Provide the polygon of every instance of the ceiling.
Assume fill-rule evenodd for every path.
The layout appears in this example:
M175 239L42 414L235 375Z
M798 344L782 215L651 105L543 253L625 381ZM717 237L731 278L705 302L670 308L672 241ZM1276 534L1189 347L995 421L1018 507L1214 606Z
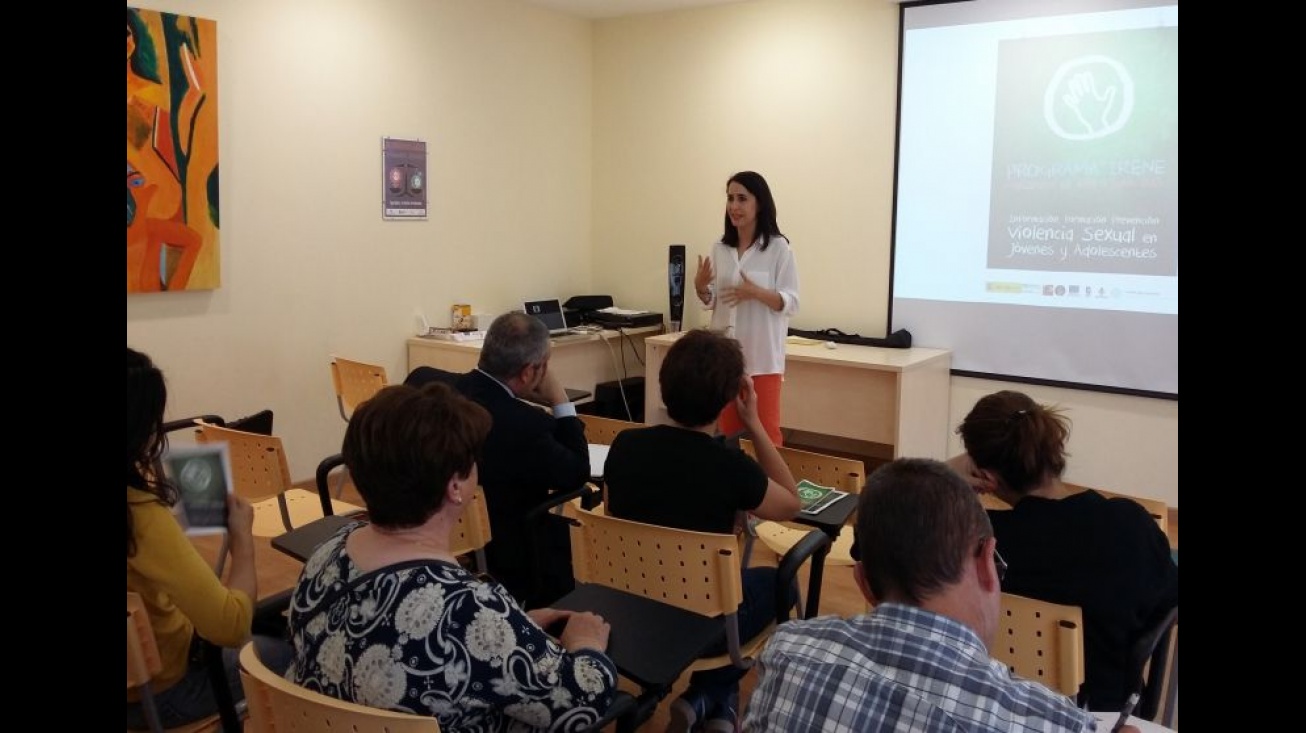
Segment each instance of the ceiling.
M639 14L709 6L746 1L744 0L521 0L530 4L545 7L571 15L593 19L618 17Z

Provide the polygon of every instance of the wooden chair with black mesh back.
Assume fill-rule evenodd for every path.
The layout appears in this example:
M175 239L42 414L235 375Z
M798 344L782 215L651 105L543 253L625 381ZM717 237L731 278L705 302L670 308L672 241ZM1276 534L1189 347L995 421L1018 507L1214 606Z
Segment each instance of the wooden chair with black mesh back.
M1057 604L1004 592L1001 596L999 631L990 652L992 657L1007 665L1014 675L1037 681L1076 700L1085 676L1083 644L1083 620L1081 607Z
M127 688L129 692L136 690L151 733L198 733L222 730L238 733L241 729L240 715L232 694L222 662L221 648L202 639L210 682L214 688L214 696L218 703L219 711L193 723L166 729L161 725L152 687L153 679L161 672L162 664L153 629L142 598L138 593L128 591L126 609Z
M788 619L792 610L787 589L792 587L800 567L831 541L824 533L813 529L781 559L777 569L774 621L751 639L740 639L737 615L743 596L739 545L735 535L697 532L621 519L568 506L567 514L572 524L572 555L577 589L552 604L558 608L595 611L611 623L609 653L621 674L641 688L635 710L619 723L619 731L632 731L648 718L682 673L733 665L747 670L778 624ZM699 656L724 636L727 652L718 656Z
M362 511L362 507L294 487L282 441L276 436L262 435L201 422L197 429L197 440L202 443L224 442L228 443L235 491L249 500L254 508L253 535L263 537L274 537L329 514L347 514Z

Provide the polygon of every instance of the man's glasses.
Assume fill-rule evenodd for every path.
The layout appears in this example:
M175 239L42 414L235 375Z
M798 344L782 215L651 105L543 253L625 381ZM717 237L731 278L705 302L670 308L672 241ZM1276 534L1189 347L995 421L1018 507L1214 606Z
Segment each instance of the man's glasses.
M996 572L999 582L1003 582L1008 569L1008 564L995 547L994 552L994 561ZM984 545L989 537L984 537L980 542L976 552L976 556L982 554Z

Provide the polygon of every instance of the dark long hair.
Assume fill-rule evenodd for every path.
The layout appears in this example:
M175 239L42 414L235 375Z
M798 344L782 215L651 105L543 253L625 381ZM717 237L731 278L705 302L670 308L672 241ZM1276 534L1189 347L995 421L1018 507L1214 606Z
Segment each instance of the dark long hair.
M778 227L776 205L768 183L760 174L752 171L744 171L735 174L728 179L727 186L731 183L740 183L757 201L757 211L755 236L760 236L762 240L760 247L764 252L773 236L783 236ZM724 215L724 229L721 241L728 246L739 248L738 232L731 222L728 210Z
M167 445L166 434L163 430L163 420L167 399L167 390L163 375L147 355L127 347L127 486L154 495L159 502L169 506L174 504L177 496L175 488L162 476L156 474L156 467ZM127 557L136 553L133 518L129 500L126 513L126 531Z

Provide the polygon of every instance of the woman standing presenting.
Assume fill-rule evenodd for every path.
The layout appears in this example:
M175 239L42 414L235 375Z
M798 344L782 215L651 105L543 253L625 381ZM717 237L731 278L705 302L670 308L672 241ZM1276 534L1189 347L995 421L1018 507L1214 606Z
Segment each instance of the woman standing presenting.
M780 395L785 363L785 347L789 318L798 312L798 274L790 243L778 230L775 201L766 180L757 172L743 171L729 177L723 235L707 257L699 256L695 279L696 293L705 307L713 311L709 328L738 339L744 352L746 372L752 377L762 424L777 447L783 443L780 428ZM734 435L744 428L732 400L720 415L719 430L724 435Z

